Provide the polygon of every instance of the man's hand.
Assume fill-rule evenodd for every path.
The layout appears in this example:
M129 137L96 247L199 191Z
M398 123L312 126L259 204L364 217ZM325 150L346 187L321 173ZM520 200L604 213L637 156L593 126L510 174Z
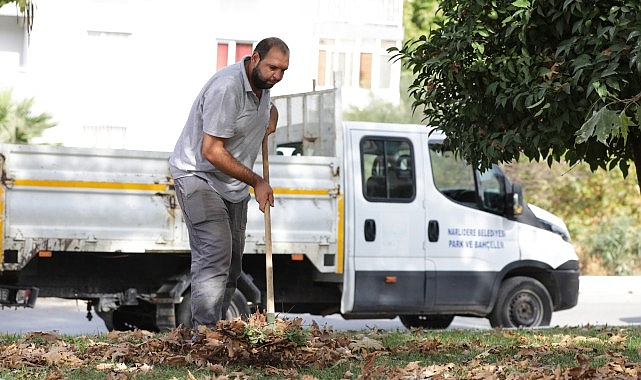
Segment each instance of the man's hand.
M272 207L274 206L274 201L273 190L269 183L264 180L260 180L254 187L254 192L257 203L258 201L260 211L264 213L267 206L268 205Z

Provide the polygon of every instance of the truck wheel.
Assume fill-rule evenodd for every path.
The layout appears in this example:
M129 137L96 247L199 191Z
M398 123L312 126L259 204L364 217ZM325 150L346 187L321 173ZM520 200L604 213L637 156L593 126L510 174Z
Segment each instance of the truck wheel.
M227 312L226 319L230 320L237 317L245 318L249 316L250 311L246 297L237 289L234 294ZM183 294L183 301L176 306L175 315L177 325L183 324L184 327L189 328L193 328L191 309L191 290L190 288Z
M139 305L131 305L121 306L117 309L113 311L112 320L112 326L115 331L131 331L137 329L155 332L158 330L155 324L155 307L149 303L141 301Z
M400 319L403 325L408 329L413 328L436 329L446 329L451 323L455 315L401 315Z
M226 319L230 320L238 317L246 319L250 313L248 302L246 298L240 290L236 290L233 296L229 307L227 311Z
M532 278L522 276L518 276L507 279L503 282L500 288L495 306L488 318L492 327L504 327L508 328L515 327L528 327L549 326L552 313L552 303L551 298L546 288L538 281Z

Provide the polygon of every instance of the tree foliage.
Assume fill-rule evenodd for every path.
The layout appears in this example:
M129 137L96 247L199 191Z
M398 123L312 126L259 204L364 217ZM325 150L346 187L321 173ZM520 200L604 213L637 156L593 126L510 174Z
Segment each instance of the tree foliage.
M454 151L473 165L483 169L495 163L517 162L522 155L532 160L546 159L548 166L564 157L571 165L584 160L591 169L619 167L625 177L631 160L641 169L641 133L638 126L641 119L641 6L640 1L585 0L442 0L440 4L437 28L426 35L406 41L401 49L391 49L415 75L410 90L414 108L423 110L424 120L446 133Z
M34 102L33 98L23 100L15 102L12 98L12 90L0 91L0 142L9 143L29 143L32 138L39 136L46 129L56 125L51 120L51 116L46 113L32 115L31 110Z

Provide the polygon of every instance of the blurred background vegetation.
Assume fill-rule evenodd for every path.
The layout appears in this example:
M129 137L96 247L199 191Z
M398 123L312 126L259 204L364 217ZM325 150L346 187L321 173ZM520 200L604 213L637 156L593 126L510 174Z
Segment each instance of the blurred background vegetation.
M580 164L571 167L563 161L550 166L545 162L522 161L502 165L511 181L523 184L525 200L554 213L566 222L579 256L581 275L641 275L641 196L635 176L624 177L618 167L607 172L600 169L593 173L587 164ZM347 108L344 113L344 120L353 120L424 124L420 110L413 112L407 89L412 80L412 74L404 70L401 80L401 100L399 104L386 103L372 94L371 104L364 108ZM437 6L436 0L404 0L404 13L405 41L428 33L435 17ZM630 173L635 173L635 167L630 167Z
M529 162L525 161L502 166L511 180L523 184L525 198L528 202L549 210L565 220L580 258L580 267L582 275L641 275L641 217L638 212L641 208L641 197L635 176L629 176L624 179L621 171L617 168L607 172L600 169L593 173L586 163L571 167L564 163L554 163L551 168L544 162Z

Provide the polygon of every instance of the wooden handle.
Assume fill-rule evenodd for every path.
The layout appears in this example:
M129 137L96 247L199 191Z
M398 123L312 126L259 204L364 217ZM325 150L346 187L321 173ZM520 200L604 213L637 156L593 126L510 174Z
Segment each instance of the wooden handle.
M271 234L271 226L270 205L268 201L264 208L265 231L266 272L267 302L267 319L270 324L273 324L275 317L273 275L272 241ZM262 144L263 177L269 184L268 142L268 135L265 134Z

